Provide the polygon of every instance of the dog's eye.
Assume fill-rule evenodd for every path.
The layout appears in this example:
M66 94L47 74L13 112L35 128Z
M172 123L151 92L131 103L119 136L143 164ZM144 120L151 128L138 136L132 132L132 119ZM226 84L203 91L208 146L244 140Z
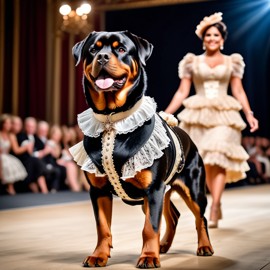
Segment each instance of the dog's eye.
M121 53L125 53L126 51L124 48L120 47L119 49L118 47L118 52Z
M95 48L91 48L90 51L91 54L93 54L97 51L96 50Z

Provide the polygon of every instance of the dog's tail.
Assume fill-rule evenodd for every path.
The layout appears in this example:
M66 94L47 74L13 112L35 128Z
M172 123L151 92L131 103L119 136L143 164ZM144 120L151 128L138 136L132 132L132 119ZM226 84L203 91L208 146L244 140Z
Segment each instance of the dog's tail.
M178 121L176 117L174 115L166 113L167 112L161 111L160 110L159 114L167 123L169 126L173 127L178 125Z

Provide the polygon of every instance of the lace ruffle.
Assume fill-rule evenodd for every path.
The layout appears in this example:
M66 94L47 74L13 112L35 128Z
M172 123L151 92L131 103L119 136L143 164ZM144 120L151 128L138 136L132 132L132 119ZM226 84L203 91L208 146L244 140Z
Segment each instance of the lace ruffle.
M168 147L170 140L166 133L166 131L162 124L161 119L155 114L155 126L153 132L151 136L145 145L136 153L134 157L130 158L124 165L122 169L122 174L121 178L124 179L134 177L136 173L140 171L153 165L154 161L163 155L162 149L163 150ZM88 172L93 173L97 176L103 176L105 175L100 173L91 160L84 149L83 142L80 142L69 149L74 159L81 168L83 170Z
M163 151L169 144L170 140L167 135L165 129L162 124L161 119L157 116L155 116L155 125L154 130L151 136L145 145L140 149L136 155L128 160L123 167L122 174L122 179L130 178L135 176L135 174L143 169L147 168L153 165L154 161L163 155L162 149Z
M68 149L73 157L74 161L81 167L81 170L89 172L94 174L97 176L104 176L107 174L102 174L94 164L90 158L89 157L83 145L83 141L80 142Z
M152 97L144 96L142 104L136 112L124 119L114 123L114 128L118 134L126 134L133 131L137 128L141 126L147 121L155 114L157 105ZM92 109L90 108L78 115L78 124L84 135L91 137L98 137L104 130L104 123L98 121L95 117Z

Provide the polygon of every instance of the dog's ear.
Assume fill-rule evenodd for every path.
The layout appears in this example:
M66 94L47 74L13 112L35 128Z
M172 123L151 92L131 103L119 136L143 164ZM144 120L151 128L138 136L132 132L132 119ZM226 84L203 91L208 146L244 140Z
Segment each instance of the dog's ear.
M96 32L94 31L92 32L83 40L75 44L72 49L72 53L76 61L75 67L76 66L80 63L80 61L82 56L82 52L85 44Z
M145 62L148 60L152 53L153 47L153 45L146 40L133 34L127 30L123 32L127 35L135 44L138 50L138 55L141 62L145 67L146 64Z

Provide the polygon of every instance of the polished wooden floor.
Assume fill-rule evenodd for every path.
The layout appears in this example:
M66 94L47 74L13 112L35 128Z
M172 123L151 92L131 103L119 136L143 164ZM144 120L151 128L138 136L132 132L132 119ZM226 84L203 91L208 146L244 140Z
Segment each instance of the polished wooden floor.
M210 230L210 236L215 252L213 257L199 257L195 255L197 239L194 224L194 218L184 204L181 199L175 198L175 202L181 212L181 217L178 225L176 237L171 248L167 254L161 255L161 269L179 269L186 270L205 269L258 270L270 270L270 185L260 185L229 189L226 189L223 198L223 220L219 223L219 228ZM71 270L82 269L81 262L95 248L96 238L94 217L90 202L82 202L58 204L45 206L24 208L0 211L0 268L4 270ZM107 268L121 270L136 269L135 265L141 249L141 232L144 222L144 218L139 206L134 207L126 205L118 199L114 200L113 223L112 229L114 247ZM209 213L207 208L206 217Z

